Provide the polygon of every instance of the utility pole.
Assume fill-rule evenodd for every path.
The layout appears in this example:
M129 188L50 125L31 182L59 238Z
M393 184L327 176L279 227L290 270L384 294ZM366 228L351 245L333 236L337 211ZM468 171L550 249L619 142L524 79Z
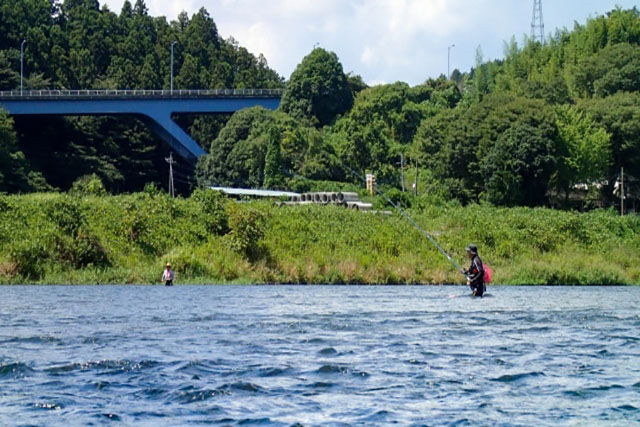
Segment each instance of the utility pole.
M404 166L404 157L403 153L400 153L400 157L401 173L401 182L402 192L405 192L405 185Z
M173 41L171 44L171 77L170 88L171 94L173 94L173 90L174 70L174 46L177 42L178 41Z
M621 184L620 188L621 206L621 216L624 216L624 169L625 168L621 167Z
M531 39L534 41L539 40L542 45L544 45L545 41L544 26L542 10L542 0L534 0L533 5L533 13L531 25Z
M414 195L417 196L418 194L418 161L416 157L415 164L415 171L414 190Z
M165 160L169 165L169 193L172 198L176 197L175 196L174 180L173 175L173 165L177 162L175 161L174 161L172 156L172 152L170 152L170 156L167 158L165 158Z
M23 93L23 81L24 61L24 44L26 43L26 39L22 39L24 40L21 43L21 60L20 79L20 94L22 97Z
M448 51L447 70L447 80L449 80L451 75L450 72L450 54L451 48L455 47L455 44L453 44L448 46Z

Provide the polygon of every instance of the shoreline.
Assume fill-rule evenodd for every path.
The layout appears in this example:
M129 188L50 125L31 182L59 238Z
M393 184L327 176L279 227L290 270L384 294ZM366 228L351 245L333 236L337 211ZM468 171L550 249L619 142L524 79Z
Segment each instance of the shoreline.
M0 284L95 283L138 284L158 282L165 263L171 261L179 281L188 284L287 284L304 286L308 284L356 284L380 286L464 285L464 277L452 268L447 259L402 217L369 215L332 206L280 206L268 201L238 203L212 191L196 190L191 197L172 199L163 194L138 193L114 196L77 196L61 193L43 193L0 197ZM621 217L609 209L582 213L541 208L499 208L487 205L462 205L424 199L409 213L424 229L430 231L460 265L466 266L463 249L471 241L479 246L481 259L494 270L494 282L506 285L640 285L640 216Z

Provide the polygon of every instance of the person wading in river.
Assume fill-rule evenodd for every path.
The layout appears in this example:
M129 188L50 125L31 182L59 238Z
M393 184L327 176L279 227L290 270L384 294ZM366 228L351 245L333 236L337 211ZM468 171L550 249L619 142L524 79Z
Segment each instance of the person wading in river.
M175 274L171 267L170 263L167 263L164 271L162 277L162 281L166 282L165 283L165 286L173 286L173 281L175 277Z
M471 262L469 269L464 269L460 271L467 276L467 283L470 287L474 296L482 297L485 291L484 276L484 267L482 261L478 255L478 251L477 246L473 244L469 244L466 248L467 254Z

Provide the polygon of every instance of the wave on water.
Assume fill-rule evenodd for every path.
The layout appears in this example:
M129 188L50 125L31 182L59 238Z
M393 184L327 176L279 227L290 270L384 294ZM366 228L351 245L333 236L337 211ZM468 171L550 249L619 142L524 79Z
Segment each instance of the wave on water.
M367 372L355 370L346 366L342 365L325 364L319 368L315 371L320 374L332 374L349 375L357 377L366 378L370 376Z
M640 409L637 407L629 404L625 404L614 408L613 409L617 411L637 411Z
M60 343L63 341L60 338L48 335L37 335L39 336L19 337L13 337L6 339L0 341L0 345L7 344L41 344Z
M34 404L33 405L34 409L43 410L59 410L63 408L64 407L60 404L52 402L39 402Z
M336 350L332 347L326 347L328 348L324 348L317 353L320 355L327 356L336 355L338 354L337 350Z
M276 377L289 374L291 373L292 369L291 367L282 367L284 368L276 367L266 367L258 369L257 375L261 377Z
M24 363L18 362L9 362L11 363L0 364L0 379L12 379L25 377L30 375L36 372L30 367Z
M75 362L67 364L50 367L45 369L46 372L52 375L61 375L72 372L91 371L105 371L112 374L127 373L137 371L141 371L154 368L160 364L158 362L150 360L144 360L138 361L126 359L118 359L114 360L107 360L80 362Z
M563 394L572 398L591 398L596 397L601 394L611 391L624 389L625 387L621 385L617 384L612 384L610 385L602 385L590 387L575 389L577 390L567 390L563 392Z
M521 425L596 424L629 425L640 420L640 379L638 375L640 332L637 313L640 288L533 288L495 287L496 298L485 300L443 298L453 289L437 287L303 287L279 288L234 286L182 287L166 294L147 287L101 287L45 288L51 293L44 299L40 288L10 286L4 309L14 318L28 319L24 327L14 328L11 321L0 322L0 426L25 421L32 425L101 425L113 422L126 425L295 425L296 421L306 425ZM73 300L58 297L61 292L75 295ZM42 310L29 311L35 300Z
M510 382L514 382L533 377L546 376L543 372L533 371L534 372L529 372L514 374L506 374L493 379L494 381L501 382L509 383Z
M204 401L221 396L248 393L260 393L265 392L263 388L255 384L248 382L235 382L221 385L217 388L199 388L191 385L183 387L171 394L168 400L173 402L184 403L190 403Z

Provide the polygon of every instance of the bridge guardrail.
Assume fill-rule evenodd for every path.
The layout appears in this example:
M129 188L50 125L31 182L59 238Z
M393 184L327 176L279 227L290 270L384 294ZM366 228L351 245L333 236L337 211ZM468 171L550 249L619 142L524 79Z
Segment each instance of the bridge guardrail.
M126 98L130 97L141 98L178 98L193 97L193 98L204 97L281 97L283 93L284 89L219 89L197 90L146 90L138 89L136 90L26 90L0 91L0 99L18 99L41 98L59 99L63 98L67 99L78 98Z

